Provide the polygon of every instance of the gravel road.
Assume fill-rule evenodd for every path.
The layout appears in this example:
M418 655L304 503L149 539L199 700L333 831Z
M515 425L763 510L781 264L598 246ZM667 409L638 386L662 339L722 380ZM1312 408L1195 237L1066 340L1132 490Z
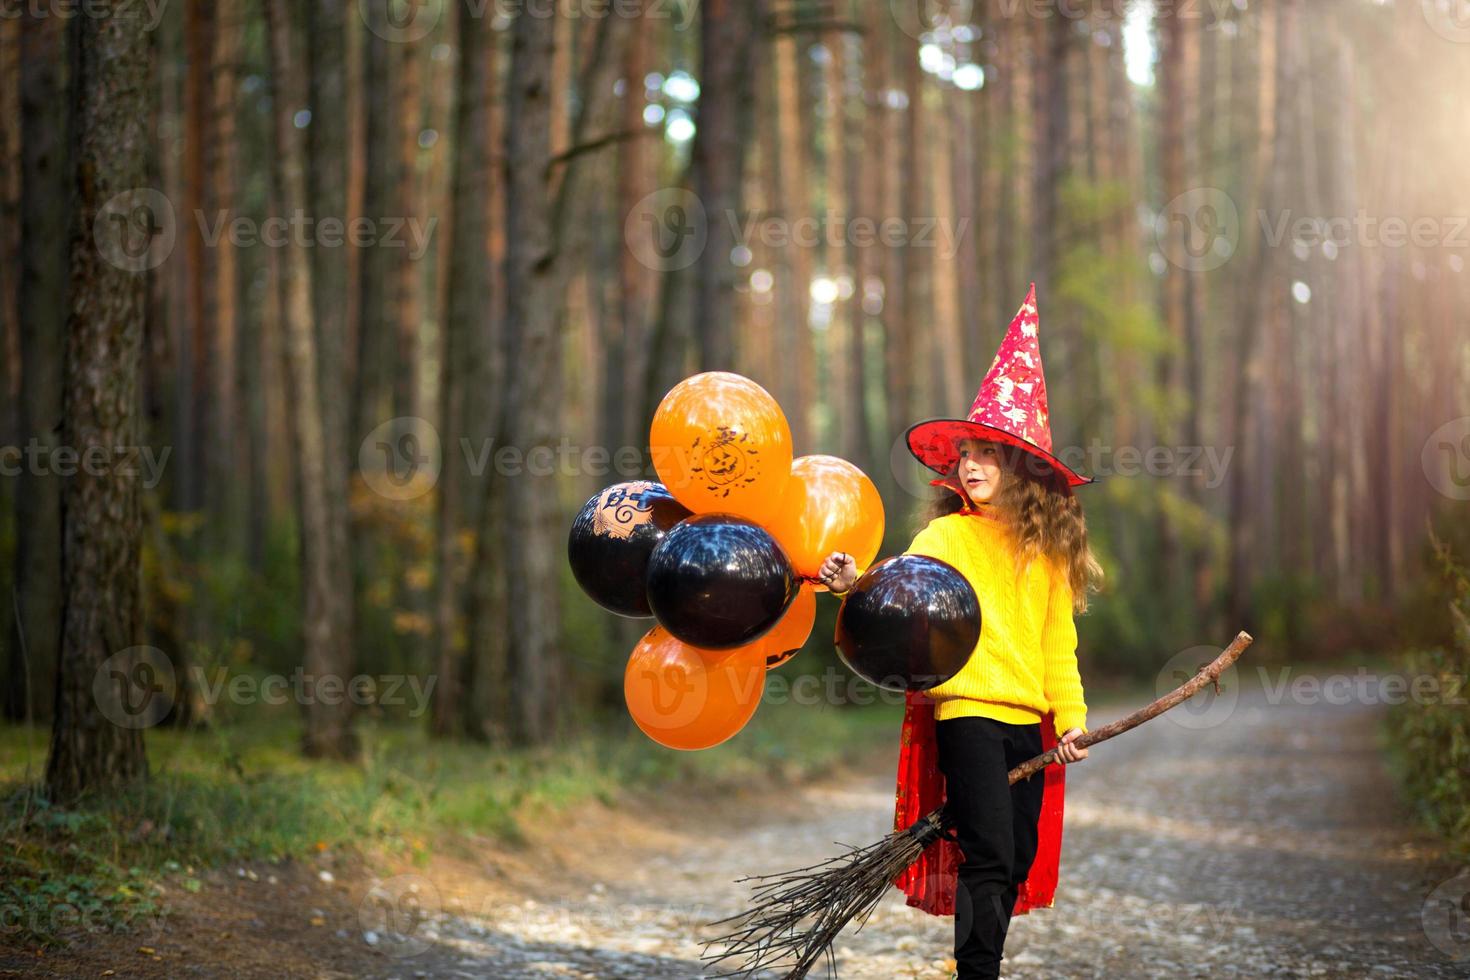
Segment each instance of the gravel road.
M1456 871L1408 820L1379 750L1377 707L1277 703L1256 692L1203 714L1187 706L1101 747L1070 772L1060 888L1055 906L1015 920L1004 974L1011 978L1098 977L1445 977L1470 975L1470 919L1451 920L1456 931L1425 924L1426 899ZM645 814L606 811L584 817L547 838L563 848L530 874L499 871L495 889L452 901L402 939L372 936L384 957L381 977L609 978L686 980L701 976L700 924L739 910L748 892L734 878L809 864L840 850L833 842L868 843L886 832L892 817L892 758L879 757L867 770L783 793L653 804ZM892 889L862 931L845 933L837 945L837 976L851 980L947 977L953 922L908 909Z

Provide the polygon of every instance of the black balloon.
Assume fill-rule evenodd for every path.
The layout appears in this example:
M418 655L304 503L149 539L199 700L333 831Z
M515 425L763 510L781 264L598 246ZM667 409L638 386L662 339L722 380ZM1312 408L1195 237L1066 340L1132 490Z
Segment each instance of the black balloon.
M953 677L971 656L981 634L981 612L976 594L964 576L951 565L931 557L905 554L888 558L872 566L855 584L847 595L837 616L836 639L842 661L856 674L886 690L927 690Z
M786 553L767 530L750 521L730 514L712 513L690 517L669 531L650 557L646 586L650 604L659 623L676 638L693 646L709 649L727 649L753 642L775 625L797 595L800 583Z
M652 481L634 481L613 485L588 500L571 526L567 556L576 581L593 600L607 610L628 617L649 617L653 615L644 587L650 555L669 530L692 513L676 501L663 485Z

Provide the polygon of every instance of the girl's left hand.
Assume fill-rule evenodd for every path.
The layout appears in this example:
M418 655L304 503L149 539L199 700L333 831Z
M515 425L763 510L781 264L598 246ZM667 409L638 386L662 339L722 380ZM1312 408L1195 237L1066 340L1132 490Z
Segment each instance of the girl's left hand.
M1086 747L1080 748L1072 744L1077 737L1084 733L1078 728L1071 728L1059 738L1057 749L1057 761L1067 765L1087 758L1089 751Z

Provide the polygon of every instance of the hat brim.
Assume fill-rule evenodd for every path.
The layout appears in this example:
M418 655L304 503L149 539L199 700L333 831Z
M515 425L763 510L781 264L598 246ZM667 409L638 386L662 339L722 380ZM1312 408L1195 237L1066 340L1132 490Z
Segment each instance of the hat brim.
M931 419L916 423L907 430L906 441L910 451L923 465L946 476L958 461L957 441L968 438L999 442L1018 448L1046 464L1065 479L1070 488L1097 482L1093 478L1082 476L1052 454L1007 431L983 423L956 419Z

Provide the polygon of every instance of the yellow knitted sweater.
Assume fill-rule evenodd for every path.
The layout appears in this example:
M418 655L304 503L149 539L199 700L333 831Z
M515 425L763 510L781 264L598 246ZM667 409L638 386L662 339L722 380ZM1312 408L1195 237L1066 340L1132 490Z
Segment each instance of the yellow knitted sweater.
M1013 539L1002 521L980 512L961 512L936 518L917 534L906 553L935 557L957 568L975 589L982 614L981 636L968 662L953 678L925 692L937 702L935 720L979 715L1012 724L1036 724L1048 710L1054 713L1058 735L1072 728L1086 730L1086 706L1077 662L1077 634L1073 617L1071 588L1061 565L1046 558L1037 559L1018 578Z

